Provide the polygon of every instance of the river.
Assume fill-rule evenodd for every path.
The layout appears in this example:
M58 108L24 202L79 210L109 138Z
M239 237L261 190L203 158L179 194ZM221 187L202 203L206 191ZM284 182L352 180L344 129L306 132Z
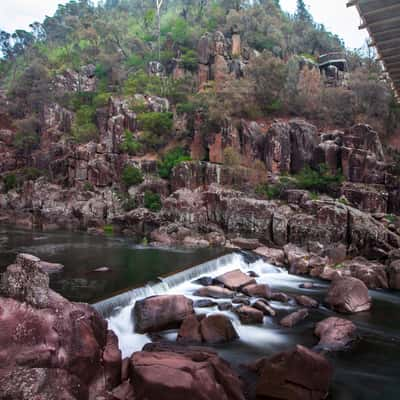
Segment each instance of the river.
M60 262L65 265L64 272L51 276L51 286L72 300L90 301L108 319L110 328L118 335L121 349L125 357L140 349L150 340L148 336L134 333L134 325L131 318L131 311L135 301L148 295L166 293L184 294L194 299L193 293L198 287L191 282L202 275L216 276L224 272L239 268L244 271L252 270L260 275L259 282L269 284L274 289L290 294L306 294L322 302L328 287L326 282L290 275L286 271L259 260L251 262L240 253L225 254L221 249L184 250L180 249L157 249L136 245L125 239L110 237L96 237L74 233L59 233L45 234L3 229L0 233L0 268L11 262L17 252L29 252L49 261ZM358 327L359 339L351 350L327 354L336 369L329 399L334 400L400 400L400 293L388 291L369 291L374 303L370 311L348 316ZM313 334L315 322L336 314L322 305L317 309L310 310L310 317L296 327L289 329L280 327L276 322L283 316L296 309L296 304L270 303L278 312L278 318L265 317L263 326L242 326L234 313L224 312L232 319L241 339L232 343L216 347L220 354L238 368L241 364L288 349L296 344L302 344L312 349L319 341ZM318 289L300 289L298 285L308 281L317 283ZM111 267L111 273L91 273L93 269L103 266ZM167 340L176 340L176 330L163 333ZM212 313L221 312L215 308L197 309L197 313ZM122 289L139 286L126 292ZM114 296L119 290L125 293ZM176 274L170 272L182 270Z

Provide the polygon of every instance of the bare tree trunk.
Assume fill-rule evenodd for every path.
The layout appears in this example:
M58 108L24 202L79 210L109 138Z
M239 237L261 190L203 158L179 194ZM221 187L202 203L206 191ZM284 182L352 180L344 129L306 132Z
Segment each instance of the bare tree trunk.
M160 61L161 57L161 26L160 15L161 9L163 2L163 0L156 0L157 15L158 23L158 61Z

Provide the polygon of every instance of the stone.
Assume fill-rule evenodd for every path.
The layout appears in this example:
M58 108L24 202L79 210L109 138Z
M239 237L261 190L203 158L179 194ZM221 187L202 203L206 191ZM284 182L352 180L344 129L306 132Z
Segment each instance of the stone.
M231 320L227 316L220 314L212 314L201 320L200 331L204 342L212 344L223 343L229 342L238 339L239 337L236 331L233 326Z
M235 296L235 292L232 291L228 289L218 286L206 286L208 287L203 287L195 291L194 294L195 296L204 297L209 297L218 299L225 298L232 298Z
M270 299L272 295L272 291L270 287L266 284L251 284L242 288L242 292L251 297L260 297L266 299Z
M289 244L284 247L284 251L289 265L289 272L293 274L308 274L310 271L310 255L307 251L296 246L292 244Z
M231 310L233 306L232 307L232 303L228 302L222 302L218 303L218 310L223 311L227 311Z
M320 342L318 343L318 347L327 350L339 350L344 348L348 346L354 339L357 328L351 321L340 318L334 317L329 317L317 323L314 331L315 335L320 338Z
M244 400L242 382L229 365L214 353L186 347L182 348L177 348L169 346L165 348L156 345L154 346L145 346L144 351L134 353L131 358L131 380L134 384L135 400L177 400L184 399L201 400L208 399L231 400Z
M242 288L247 285L253 284L256 282L254 278L249 277L249 276L238 269L237 270L231 271L217 277L216 276L216 281L221 283L228 288L232 290L238 290Z
M284 303L287 303L289 300L289 296L282 292L273 292L270 299L276 301Z
M268 315L272 317L274 317L276 316L276 312L266 301L260 300L258 300L252 304L252 307L263 312L264 315Z
M180 327L178 332L177 341L179 342L202 343L202 335L200 331L200 322L199 317L193 314L186 317L183 321Z
M194 302L194 307L197 308L207 308L216 306L218 303L214 301L206 299L201 299L203 300L198 300Z
M295 299L298 304L304 307L317 308L318 308L319 304L316 300L310 297L303 295L298 295L300 296L295 296Z
M250 306L242 305L234 310L235 312L238 316L242 324L262 324L263 322L263 312L255 308Z
M400 290L400 259L399 259L392 262L391 263L388 269L389 283L390 288L393 289Z
M236 296L232 299L232 303L235 304L239 304L250 305L250 300L247 296L239 295L237 296Z
M259 255L263 257L266 261L267 262L277 266L283 266L285 263L285 254L283 250L266 247L260 247L256 249L255 248L254 252Z
M259 375L256 387L256 395L258 396L286 400L322 400L327 397L331 380L333 376L333 369L329 362L322 356L298 344L295 349L277 354L269 359L263 359L258 362L257 368Z
M231 238L231 243L235 246L236 246L243 250L254 250L260 247L260 242L256 239L248 239L240 237L232 239Z
M211 277L204 276L206 277L201 277L192 282L194 284L200 285L203 286L212 286L214 283L214 279Z
M47 273L51 273L60 272L64 267L62 264L58 263L52 263L44 261L41 260L39 263L41 270Z
M333 280L329 289L325 300L333 310L343 313L355 313L369 310L372 304L369 295L367 286L359 279L351 277L344 278L338 278Z
M292 313L280 320L280 325L285 326L283 327L291 328L298 324L300 322L305 319L309 316L309 313L307 309L302 309L300 310Z
M365 283L368 288L373 289L382 288L386 289L389 288L388 276L387 274L386 267L380 263L368 261L363 257L357 257L353 259L348 261L341 264L343 270L349 270L351 276L359 279Z
M179 327L185 318L194 313L193 306L193 301L182 295L159 295L136 301L133 311L133 317L135 324L135 332L139 333L158 332L167 329Z

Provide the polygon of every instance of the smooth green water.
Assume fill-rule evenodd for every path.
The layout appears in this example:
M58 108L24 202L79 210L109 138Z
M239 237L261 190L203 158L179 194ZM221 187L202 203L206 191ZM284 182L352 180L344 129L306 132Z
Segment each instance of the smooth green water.
M17 253L24 252L32 254L46 261L61 263L65 266L62 272L50 274L52 288L71 300L91 303L100 299L109 297L119 291L139 285L143 285L163 275L201 263L224 253L223 249L186 249L154 248L136 244L129 239L110 236L93 236L82 233L68 232L57 232L47 233L19 230L2 227L0 231L0 272L4 271L5 267L13 262ZM110 268L110 272L93 272L93 270L102 267Z

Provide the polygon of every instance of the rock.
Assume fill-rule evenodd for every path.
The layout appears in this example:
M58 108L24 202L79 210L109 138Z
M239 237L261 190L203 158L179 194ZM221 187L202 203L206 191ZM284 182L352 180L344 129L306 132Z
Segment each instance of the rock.
M200 285L203 286L212 286L214 283L214 279L206 276L207 277L201 277L192 282L194 284Z
M249 270L248 275L253 278L257 278L260 276L254 271L250 271Z
M196 296L203 297L209 297L218 299L223 298L232 298L235 296L235 292L232 291L228 289L218 286L208 286L199 289L194 292L195 297Z
M224 400L244 400L241 381L226 362L221 359L214 353L203 350L192 349L187 347L178 349L166 347L166 351L162 348L155 346L145 346L145 350L154 350L134 353L131 358L131 380L134 384L135 400L176 400L189 398L193 400L215 399Z
M218 309L221 311L226 311L231 310L233 306L232 307L232 303L228 302L222 302L218 303Z
M206 308L213 307L217 305L218 305L218 303L211 300L205 299L201 299L203 300L198 300L194 302L194 307L197 308Z
M238 295L240 296L236 296L232 299L232 303L235 304L239 304L250 305L250 299L246 296L241 295L243 296Z
M304 307L317 308L318 308L319 304L316 300L304 295L298 295L300 296L295 296L295 299L298 304Z
M193 301L182 295L159 295L136 301L133 311L133 316L135 323L135 332L139 333L156 332L167 329L179 327L183 320L190 315L194 313L193 306Z
M301 284L300 283L299 287L305 289L313 289L319 287L317 286L312 282L306 282Z
M249 306L244 305L239 307L234 310L236 314L237 314L242 324L262 324L263 322L263 312L257 309L250 306Z
M272 291L270 287L266 284L251 284L242 288L242 292L251 297L260 297L266 299L270 299L272 295Z
M256 282L255 279L250 277L238 269L238 270L231 271L217 277L216 280L221 283L225 286L232 290L238 290L247 285L253 284Z
M232 244L238 247L243 250L254 250L260 247L260 242L256 239L248 239L240 237L232 239L231 240Z
M369 310L371 307L371 299L369 296L367 286L360 280L356 278L349 277L345 278L338 278L332 281L325 300L330 306L330 307L336 311L344 313L355 313Z
M40 268L45 272L48 273L52 273L59 272L65 267L61 264L57 263L52 263L44 261L41 260L39 264L40 264Z
M289 300L289 296L284 293L280 292L273 292L270 298L272 300L284 303L287 303Z
M308 274L310 269L310 253L292 244L289 244L284 247L284 251L289 265L289 272L293 274Z
M317 347L329 350L338 350L346 347L353 341L355 337L356 327L351 321L340 318L335 317L331 317L323 320L317 323L314 331L315 335L319 337L320 341Z
M375 262L371 262L362 257L357 257L353 259L342 263L342 269L350 271L351 276L359 279L365 283L367 287L371 289L382 288L387 289L389 286L387 273L386 268L384 265Z
M133 387L129 381L125 380L122 384L117 387L112 391L112 395L114 399L121 400L135 400Z
M121 383L121 356L117 338L111 331L107 331L107 323L97 312L87 304L71 302L49 289L47 276L40 267L40 260L30 255L19 254L16 259L16 263L8 268L2 283L2 290L0 300L0 341L2 345L0 356L0 397L15 399L40 399L71 398L83 399L92 398L106 390L110 390Z
M199 317L193 314L186 317L183 321L178 332L177 341L179 342L202 343L202 335L200 331L200 324Z
M96 269L95 269L91 272L109 272L110 270L110 268L106 267L101 267Z
M300 310L292 313L280 320L280 325L285 326L283 327L291 328L296 325L301 321L307 318L309 314L307 309L302 309Z
M276 312L266 301L260 300L258 300L252 304L252 308L253 307L261 311L264 315L268 315L274 317L276 316Z
M200 329L202 337L204 342L213 344L229 342L235 340L239 337L236 331L233 326L231 320L227 316L218 314L214 314L208 316L201 321Z
M294 350L279 353L269 359L264 359L259 362L257 367L259 374L256 390L257 396L286 400L322 400L326 398L328 393L333 374L333 368L324 357L298 344Z
M255 248L254 252L259 255L265 258L266 262L270 263L277 266L283 266L285 263L285 254L283 250L266 247L260 247L256 249Z
M400 259L393 261L390 265L388 269L389 283L390 288L393 289L400 290Z

